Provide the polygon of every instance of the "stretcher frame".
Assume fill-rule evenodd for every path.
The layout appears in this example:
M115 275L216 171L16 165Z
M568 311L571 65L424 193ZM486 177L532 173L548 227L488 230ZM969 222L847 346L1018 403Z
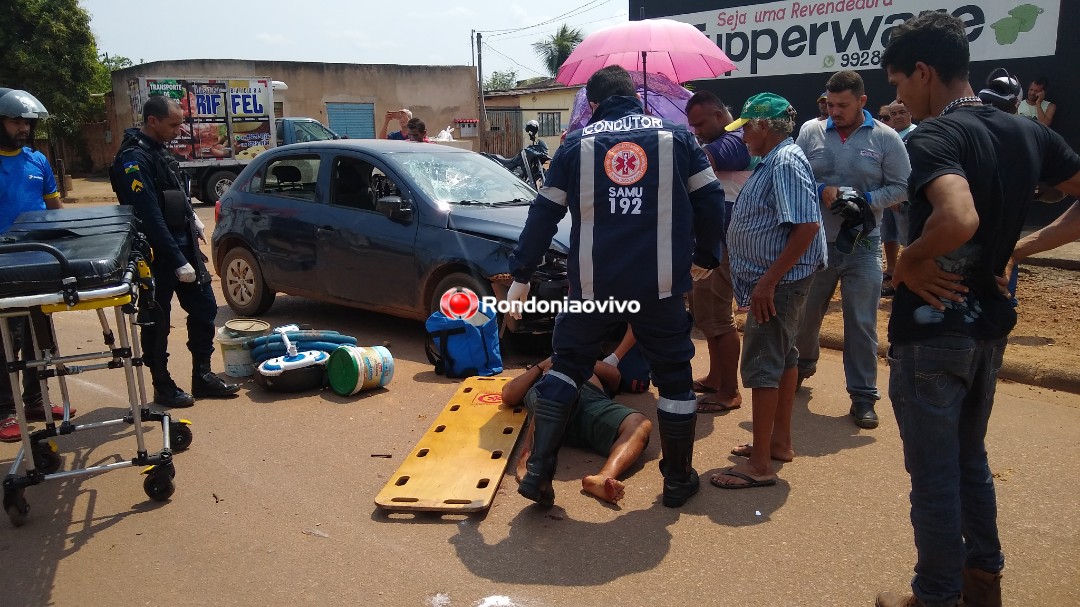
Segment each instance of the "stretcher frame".
M0 298L0 329L7 366L1 372L8 372L21 437L21 446L3 482L3 506L13 526L22 526L30 512L24 489L49 480L58 480L136 466L145 466L144 492L154 501L167 501L175 491L173 453L185 450L191 443L191 433L188 420L173 420L169 413L152 411L147 404L142 355L136 319L141 291L146 291L150 306L153 284L149 270L148 249L140 234L136 234L137 245L118 284L78 291L76 278L64 278L60 291ZM123 369L127 392L128 412L120 418L83 424L73 424L70 417L71 405L66 376L103 369ZM129 460L63 471L54 438L77 432L123 424L133 425L137 454ZM92 311L96 312L107 350L71 355L61 355L52 316L57 312ZM18 374L29 368L37 368L45 420L45 428L30 432ZM34 360L17 360L9 319L29 318L30 332L22 337L33 341ZM40 250L57 258L63 274L67 273L67 262L59 250L42 243L0 244L0 254ZM142 422L160 422L162 433L162 449L154 454L147 450ZM48 379L57 380L63 405L61 420L54 419ZM115 316L116 334L112 331L106 311L112 307Z

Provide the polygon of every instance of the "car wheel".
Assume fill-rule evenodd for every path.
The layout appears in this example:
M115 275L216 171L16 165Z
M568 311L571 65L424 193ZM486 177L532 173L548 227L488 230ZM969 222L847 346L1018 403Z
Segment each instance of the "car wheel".
M213 173L206 180L202 195L209 199L203 201L209 204L214 204L219 200L232 185L237 175L230 171L221 170Z
M453 273L442 279L436 286L432 294L432 299L429 306L429 314L439 310L441 297L447 291L458 287L462 287L470 289L481 299L487 296L493 296L493 291L490 284L486 281L482 281L471 274L461 273Z
M227 304L240 316L257 316L267 311L273 304L276 294L266 284L257 261L250 251L241 247L236 247L226 252L223 262L222 290Z

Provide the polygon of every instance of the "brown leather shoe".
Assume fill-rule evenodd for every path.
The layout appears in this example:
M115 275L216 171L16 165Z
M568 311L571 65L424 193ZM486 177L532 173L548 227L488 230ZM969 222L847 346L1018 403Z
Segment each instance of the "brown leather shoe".
M1000 582L1002 576L1001 572L993 573L976 568L963 568L963 596L966 607L1001 607L1002 603Z

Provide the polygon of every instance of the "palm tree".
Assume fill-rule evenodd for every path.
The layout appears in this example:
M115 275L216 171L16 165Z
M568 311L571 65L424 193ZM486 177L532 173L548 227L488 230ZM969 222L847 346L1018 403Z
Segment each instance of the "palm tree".
M572 29L564 23L556 33L545 40L533 43L534 50L543 61L546 68L552 77L556 76L559 69L576 47L584 39L581 31L577 29Z

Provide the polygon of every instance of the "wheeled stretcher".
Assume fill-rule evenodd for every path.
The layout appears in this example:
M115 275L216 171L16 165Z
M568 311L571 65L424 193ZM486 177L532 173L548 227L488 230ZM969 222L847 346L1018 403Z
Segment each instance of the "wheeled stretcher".
M0 330L17 420L21 429L21 446L3 483L3 506L13 524L20 527L27 519L29 508L24 489L48 480L93 474L130 466L145 466L144 492L153 500L165 501L174 493L173 453L185 450L193 439L187 420L173 420L170 415L148 409L136 319L140 306L153 305L149 247L137 228L130 207L105 206L92 208L38 211L21 214L13 225L0 236ZM67 376L104 369L124 370L128 413L119 419L80 424L71 423ZM54 439L74 432L122 424L133 425L136 444L135 456L126 461L62 471L62 462ZM73 311L95 311L101 326L105 351L61 355L52 314ZM33 368L38 372L46 427L29 433L18 373ZM31 360L17 360L12 323L24 323L29 320L24 339L32 340L34 355ZM142 422L160 422L163 448L154 454L147 449ZM62 419L54 419L49 386L58 387L63 406ZM106 310L113 308L116 332L112 330Z

